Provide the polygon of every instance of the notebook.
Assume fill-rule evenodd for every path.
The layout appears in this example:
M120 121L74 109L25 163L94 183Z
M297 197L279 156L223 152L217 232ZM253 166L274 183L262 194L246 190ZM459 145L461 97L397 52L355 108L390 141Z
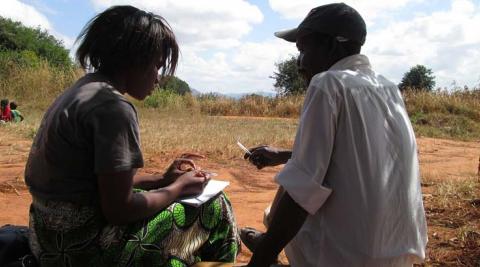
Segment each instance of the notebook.
M178 200L180 201L178 202L196 207L197 207L203 204L209 200L217 195L231 183L227 181L213 180L213 179L209 181L201 194L196 196L182 199Z

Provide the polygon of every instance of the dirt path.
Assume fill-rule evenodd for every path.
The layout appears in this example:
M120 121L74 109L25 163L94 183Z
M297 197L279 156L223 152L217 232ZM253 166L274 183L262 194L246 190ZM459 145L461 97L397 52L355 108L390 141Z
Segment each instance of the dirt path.
M239 226L251 226L263 229L262 221L263 211L273 198L276 190L276 186L273 181L273 177L281 167L258 171L240 158L227 163L213 162L206 160L199 163L203 168L217 172L220 178L232 182L226 190L231 199ZM23 172L31 142L17 137L0 128L0 226L7 223L28 225L28 208L31 201L31 197L23 182ZM447 179L474 178L477 174L480 152L480 142L463 142L426 138L418 139L422 176L431 181ZM161 172L168 163L166 159L151 157L146 160L147 167L142 171L146 173ZM245 248L238 260L243 263L250 257Z

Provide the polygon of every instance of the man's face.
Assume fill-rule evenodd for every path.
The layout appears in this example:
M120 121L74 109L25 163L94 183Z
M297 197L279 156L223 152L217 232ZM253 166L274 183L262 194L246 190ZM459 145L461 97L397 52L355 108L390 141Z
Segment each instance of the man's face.
M303 76L307 83L308 86L313 76L321 72L328 70L331 54L328 50L329 50L329 40L326 36L318 34L309 34L298 37L296 44L298 49L300 53L297 60L297 65L299 73Z

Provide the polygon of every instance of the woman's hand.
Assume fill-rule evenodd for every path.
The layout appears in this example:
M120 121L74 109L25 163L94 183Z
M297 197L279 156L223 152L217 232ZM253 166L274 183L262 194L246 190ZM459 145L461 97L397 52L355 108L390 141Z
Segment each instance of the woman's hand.
M189 171L198 169L193 159L201 159L205 158L203 155L191 153L185 153L178 158L174 160L174 161L168 168L163 177L165 186L174 182L182 175Z
M185 197L194 195L198 195L202 193L204 188L210 179L209 175L201 171L190 171L183 174L177 178L173 185L179 186L181 191L179 197Z

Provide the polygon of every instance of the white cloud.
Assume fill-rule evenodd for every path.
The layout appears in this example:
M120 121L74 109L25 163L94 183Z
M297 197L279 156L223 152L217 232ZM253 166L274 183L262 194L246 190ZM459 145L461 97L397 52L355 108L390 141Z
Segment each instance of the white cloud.
M346 0L341 2L343 2L355 8L362 16L370 21L381 16L386 12L399 9L411 2L420 2L423 0L397 0L393 1L379 0ZM288 0L269 0L269 3L272 9L288 19L303 19L312 8L322 5L332 3L332 1L324 0L298 0L294 1Z
M243 0L186 0L182 1L170 0L160 1L138 0L91 0L96 9L103 9L112 5L129 4L150 11L165 17L172 27L182 45L190 45L190 48L198 50L211 49L218 48L222 49L232 47L239 45L239 39L249 33L252 29L252 25L260 23L263 19L263 15L257 6L251 4Z
M112 5L129 4L164 16L171 25L178 37L182 53L177 75L195 88L204 91L242 92L273 89L273 80L269 78L275 69L274 63L285 59L296 52L295 45L278 39L268 39L256 42L243 40L259 24L263 21L263 15L257 6L245 0L188 0L180 1L170 0L158 1L136 0L91 0L96 10L100 11ZM455 79L459 85L478 85L480 81L480 36L477 32L480 24L480 3L476 0L448 0L451 6L436 12L428 13L421 9L417 9L415 4L424 0L402 0L394 1L372 0L367 1L353 0L345 2L357 8L362 15L372 17L376 27L370 27L364 51L371 59L374 69L397 82L409 68L417 64L423 64L434 70L438 86L449 86ZM69 48L74 40L56 32L46 16L37 9L18 0L3 0L0 15L20 21L29 26L40 26L63 40ZM283 16L300 21L311 8L328 2L304 0L291 1L269 0L273 9ZM383 19L380 14L393 14L397 12L403 13L401 21L392 16L388 19Z
M209 91L214 91L226 93L243 92L265 91L273 89L273 80L268 77L272 75L275 68L275 63L285 59L296 53L296 48L294 44L286 45L283 41L276 39L272 39L259 43L249 42L243 43L234 49L234 53L216 53L210 59L205 59L199 56L190 49L183 53L178 73L179 77L188 77L187 81L194 88L204 92Z
M21 22L25 25L31 27L40 27L47 30L52 30L52 27L48 19L34 7L23 3L17 0L2 0L2 7L0 10L0 16L12 19L12 20Z
M368 30L367 40L363 52L370 57L375 69L396 82L400 81L404 73L411 67L417 64L423 64L432 69L436 77L437 85L443 87L448 87L454 79L461 85L465 84L472 86L480 84L480 56L480 36L477 31L480 24L480 2L473 0L449 0L450 8L445 11L438 11L427 14L422 10L416 10L416 5L424 0L399 0L395 1L373 0L347 0L343 2L355 7L367 21L367 28L375 30ZM285 0L269 0L271 8L286 18L301 21L312 7L332 2L324 0L320 1L306 0L289 1ZM408 12L411 10L408 20L397 20L391 15L398 11ZM388 19L382 20L388 15ZM376 27L371 27L373 23Z
M201 0L177 1L173 0L157 1L135 0L91 0L95 8L100 11L112 5L129 4L155 13L165 17L178 37L181 50L181 56L177 75L188 82L193 88L203 91L213 91L229 93L243 91L269 90L273 89L273 80L268 77L272 75L274 68L274 63L295 52L295 45L285 45L281 40L270 40L258 43L241 41L252 30L254 25L263 22L263 15L257 6L243 0Z
M42 29L46 30L51 34L57 38L63 41L65 47L70 48L73 43L73 39L56 31L46 16L39 11L34 7L17 0L2 0L2 7L0 10L0 16L14 20L22 23L26 26L35 28L39 27Z
M480 59L480 36L477 29L480 24L480 5L476 5L470 0L453 0L451 7L448 11L435 12L429 15L420 15L408 21L394 22L371 34L367 38L365 53L370 56L375 68L398 82L406 71L411 67L417 64L423 64L432 69L436 77L437 85L442 87L449 86L455 80L462 85L466 84L470 86L478 85L480 76Z

